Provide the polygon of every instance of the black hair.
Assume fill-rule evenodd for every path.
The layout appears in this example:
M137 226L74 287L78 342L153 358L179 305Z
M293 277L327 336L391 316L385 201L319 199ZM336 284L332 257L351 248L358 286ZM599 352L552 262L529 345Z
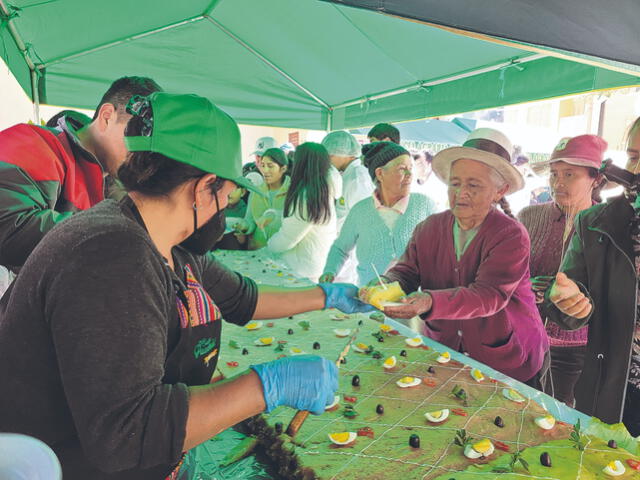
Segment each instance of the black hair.
M597 185L595 185L592 191L591 197L594 202L598 203L602 202L601 194L602 188L606 185L607 181L600 173L598 169L593 167L587 167L589 177L596 179L599 177L601 177Z
M282 167L283 166L289 167L289 160L287 156L284 151L279 148L276 147L267 149L261 156L263 158L267 157Z
M383 140L385 138L389 138L393 143L400 144L400 133L398 129L394 126L390 124L386 123L379 123L370 130L367 135L368 138L375 138L379 140Z
M60 118L64 117L73 124L72 125L75 129L79 129L91 122L91 118L84 114L73 110L62 110L53 116L47 121L45 126L51 128L57 128Z
M126 160L118 169L117 176L124 186L127 192L134 191L150 197L156 197L165 196L189 180L202 177L208 173L199 168L174 160L162 154L148 151L129 152ZM125 129L125 136L140 136L146 120L152 119L152 111L149 107L143 115L134 115L128 123ZM219 177L211 186L212 193L219 191L227 180ZM150 135L151 131L146 132Z
M93 119L96 120L98 116L100 108L105 104L113 104L119 115L125 113L125 108L132 96L136 95L147 96L155 92L163 90L155 81L148 77L130 76L125 76L114 81L105 93L96 108Z
M259 170L256 165L255 162L249 162L245 164L244 164L242 168L242 175L245 176L253 172L258 172L259 174Z
M304 220L316 224L323 224L329 221L331 217L331 199L329 181L330 158L326 148L320 144L312 142L305 142L296 149L293 170L291 176L291 181L284 204L284 218L297 213Z

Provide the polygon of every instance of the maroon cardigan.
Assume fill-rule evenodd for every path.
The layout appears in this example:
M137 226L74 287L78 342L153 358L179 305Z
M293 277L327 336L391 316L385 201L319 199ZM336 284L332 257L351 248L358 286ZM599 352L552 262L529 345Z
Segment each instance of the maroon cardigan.
M540 370L549 344L536 304L529 277L530 240L524 226L493 208L481 225L478 232L459 261L456 259L453 236L454 215L449 211L431 216L417 226L401 260L384 275L392 281L398 281L407 293L416 291L420 287L432 295L433 305L431 311L424 315L425 335L455 350L466 352L473 358L517 380L528 381Z

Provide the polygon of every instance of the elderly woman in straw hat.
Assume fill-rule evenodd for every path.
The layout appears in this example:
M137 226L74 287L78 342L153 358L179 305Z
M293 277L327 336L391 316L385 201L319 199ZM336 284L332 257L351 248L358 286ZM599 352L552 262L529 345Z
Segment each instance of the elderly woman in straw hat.
M511 143L500 131L484 128L473 131L463 146L446 149L434 156L433 171L448 187L450 210L432 216L417 226L401 260L383 275L387 281L398 281L405 292L413 292L401 300L401 305L385 307L385 314L394 318L411 318L418 315L424 320L424 332L427 336L534 387L540 387L543 364L548 364L548 341L536 305L529 278L530 241L525 228L513 218L504 196L523 188L523 178L510 161ZM497 204L501 206L503 213L496 209Z

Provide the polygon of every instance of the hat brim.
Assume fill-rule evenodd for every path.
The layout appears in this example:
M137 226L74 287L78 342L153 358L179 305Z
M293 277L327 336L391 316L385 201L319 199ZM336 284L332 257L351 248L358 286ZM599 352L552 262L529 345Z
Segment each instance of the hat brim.
M447 185L449 184L449 176L452 163L460 159L471 159L483 163L497 171L505 180L509 186L506 195L516 192L524 188L524 179L517 169L503 158L496 154L470 147L452 147L441 151L436 154L433 159L432 166L433 170L437 177Z
M248 179L244 177L237 177L235 178L228 178L227 180L234 182L238 187L246 189L263 197L267 195L257 187Z

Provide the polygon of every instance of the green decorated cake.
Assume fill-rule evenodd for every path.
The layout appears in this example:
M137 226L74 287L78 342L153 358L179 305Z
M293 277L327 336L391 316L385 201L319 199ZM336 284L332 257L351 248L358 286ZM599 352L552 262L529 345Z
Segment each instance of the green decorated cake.
M540 393L538 402L528 398L531 391L514 381L505 379L508 384L491 377L501 375L428 339L403 335L392 326L380 323L385 317L379 313L347 315L334 311L312 312L274 321L255 321L242 328L225 324L223 350L219 366L221 376L231 376L254 364L272 360L284 355L317 354L335 361L348 343L353 342L345 360L340 366L340 386L333 405L321 416L310 415L293 437L285 433L296 411L285 406L243 422L242 428L256 439L283 479L436 479L440 480L537 478L542 479L640 478L638 445L621 425L613 427L585 417L576 424L564 423L561 418L581 418L576 413Z

